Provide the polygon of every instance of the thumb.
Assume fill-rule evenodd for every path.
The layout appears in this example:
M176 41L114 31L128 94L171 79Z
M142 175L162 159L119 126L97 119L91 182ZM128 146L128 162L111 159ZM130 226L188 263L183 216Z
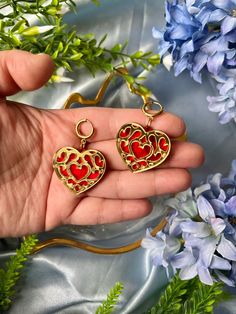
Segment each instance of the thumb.
M35 55L25 51L15 50L11 50L7 51L0 51L0 96L8 96L16 93L21 90L27 91L31 91L37 89L41 87L48 81L51 76L53 72L54 66L52 59L48 55L44 54Z

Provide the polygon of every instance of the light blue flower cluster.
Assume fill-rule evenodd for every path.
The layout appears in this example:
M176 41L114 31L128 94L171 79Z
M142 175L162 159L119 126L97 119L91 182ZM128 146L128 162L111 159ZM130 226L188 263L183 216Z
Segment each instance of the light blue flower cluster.
M179 193L175 198L171 198L166 201L166 206L171 209L167 224L163 230L153 237L148 229L146 236L142 241L142 247L148 250L154 265L165 267L167 274L170 266L174 271L179 270L180 279L186 280L190 279L198 275L200 280L205 284L212 285L215 280L220 280L231 286L236 286L236 159L232 164L232 169L229 177L224 177L220 174L211 175L207 179L206 183L198 187L193 191L190 189L184 192Z
M196 81L202 83L202 70L207 69L213 77L217 79L223 85L218 88L221 96L209 98L210 106L211 111L219 112L220 120L221 123L226 123L233 119L236 121L236 100L235 96L236 82L235 78L236 64L236 0L187 0L183 1L177 0L173 0L172 2L166 1L165 10L166 22L166 26L163 31L153 28L153 37L159 40L158 49L163 61L168 59L169 64L174 64L174 70L176 77L185 70L189 70L191 77Z

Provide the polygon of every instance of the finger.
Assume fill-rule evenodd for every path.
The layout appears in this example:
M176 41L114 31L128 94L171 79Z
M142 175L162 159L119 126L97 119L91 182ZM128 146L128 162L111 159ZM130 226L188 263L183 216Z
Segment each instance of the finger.
M156 195L160 195L172 193L175 193L186 190L191 184L191 176L187 170L183 169L157 169L159 170L154 170L136 174L134 174L129 171L112 171L108 173L104 179L96 186L90 191L87 191L86 194L90 196L97 197L113 199L140 199Z
M194 168L199 167L203 163L204 159L204 152L201 146L192 143L184 142L173 142L170 155L166 161L161 165L157 168ZM101 151L104 155L107 161L108 167L113 170L127 170L127 166L120 156L116 147L116 140L111 140L109 141L104 141L100 142L92 143L87 147L90 149L95 149Z
M52 59L48 55L44 54L34 55L30 53L25 51L16 50L4 51L0 52L0 96L8 96L14 94L20 90L29 91L37 89L44 85L48 81L51 76L53 72L54 65Z
M140 218L149 214L151 210L152 206L150 202L146 199L136 200L114 200L101 198L91 197L87 197L82 199L78 206L64 222L64 224L72 224L89 225L109 223L115 223Z
M80 120L84 118L89 119L93 125L95 133L91 139L92 142L97 141L102 141L116 138L118 132L122 125L128 123L135 122L145 126L146 122L146 118L140 109L125 109L103 108L79 108L81 109L59 110L51 112L47 112L48 119L46 119L46 128L49 129L54 129L55 134L53 136L57 138L58 132L68 133L68 128L74 128L74 125ZM155 119L152 124L152 128L160 130L166 133L171 137L180 137L185 131L185 124L182 119L173 114L165 112L163 113ZM86 134L89 132L89 126L85 124L84 125L83 133ZM57 121L55 121L55 114L56 112ZM53 128L51 124L54 124Z

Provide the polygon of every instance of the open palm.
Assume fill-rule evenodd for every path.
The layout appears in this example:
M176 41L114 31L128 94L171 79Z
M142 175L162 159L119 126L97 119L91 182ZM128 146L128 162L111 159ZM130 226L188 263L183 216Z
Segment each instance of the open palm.
M138 174L132 174L121 159L116 149L115 138L120 126L128 122L145 123L145 119L140 110L132 109L87 108L64 110L41 110L21 104L4 100L5 96L13 94L20 90L34 90L43 85L49 78L53 70L53 64L49 57L45 55L34 56L28 53L20 51L0 52L0 93L2 97L0 108L0 222L0 236L17 236L50 229L63 224L90 224L109 223L138 218L148 214L151 209L151 204L147 198L151 196L177 192L185 189L191 184L191 176L186 169L199 166L203 161L203 151L198 145L190 143L173 142L171 157L158 169ZM74 129L77 121L84 118L90 119L94 127L95 133L88 143L88 148L97 149L103 153L107 161L107 172L100 182L92 188L79 196L74 194L62 184L53 171L52 164L52 157L59 148L66 146L78 148L80 144ZM185 132L184 122L177 116L168 113L164 113L153 122L153 127L165 132L172 138L180 136Z

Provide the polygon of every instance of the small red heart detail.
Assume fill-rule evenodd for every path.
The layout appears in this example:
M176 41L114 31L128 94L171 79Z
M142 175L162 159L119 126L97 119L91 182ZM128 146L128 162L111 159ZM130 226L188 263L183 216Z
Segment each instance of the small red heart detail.
M144 144L144 145L137 141L133 141L131 145L133 153L134 154L136 158L140 159L144 158L149 155L151 150L151 146L148 144Z

